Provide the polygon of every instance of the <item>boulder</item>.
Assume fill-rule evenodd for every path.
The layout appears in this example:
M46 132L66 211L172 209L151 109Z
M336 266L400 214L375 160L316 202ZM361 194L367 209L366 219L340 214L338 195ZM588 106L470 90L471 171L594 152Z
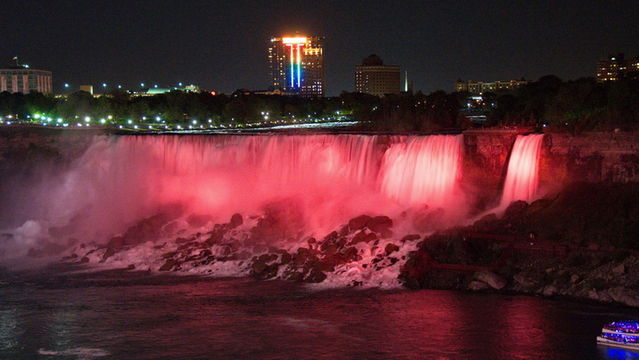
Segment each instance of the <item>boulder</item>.
M543 296L547 296L547 297L556 295L558 293L558 289L553 285L547 285L543 288L542 292Z
M506 280L500 276L492 272L488 271L481 271L474 274L474 278L487 284L492 288L498 290L504 288L506 284Z
M630 306L635 307L639 307L639 292L627 288L621 287L615 287L607 290L607 294L615 301Z
M378 239L377 235L374 233L368 233L368 234L363 231L359 231L353 238L351 242L354 245L360 242L364 242L367 243Z
M187 223L192 227L199 228L205 225L210 221L212 220L212 216L208 215L196 214L192 214L186 218Z
M511 203L506 209L503 217L507 219L519 218L519 217L523 216L528 208L528 203L522 200L518 200Z
M317 283L321 282L325 280L327 276L323 272L315 270L312 270L309 275L305 278L304 279L305 282L316 283Z
M484 282L472 280L468 285L468 289L474 291L476 291L485 290L489 288L489 285Z
M620 264L612 269L613 274L617 276L623 275L625 272L625 268L624 264Z
M517 274L513 275L513 280L520 285L525 288L529 288L537 286L537 281L536 281L526 274L522 272Z
M378 233L382 233L388 231L393 225L393 220L386 216L376 216L368 220L366 225L370 230Z
M385 250L386 255L390 255L390 254L399 250L400 249L399 246L396 245L392 243L390 243L386 245Z
M242 225L243 223L243 217L241 214L237 213L236 213L232 215L229 223L229 227L232 229L236 228Z
M173 259L167 259L165 263L159 268L159 271L169 271L174 268L174 267L177 263L177 261Z
M354 231L363 229L372 218L370 216L366 215L361 215L359 216L354 218L349 221L348 225L350 232L354 232Z

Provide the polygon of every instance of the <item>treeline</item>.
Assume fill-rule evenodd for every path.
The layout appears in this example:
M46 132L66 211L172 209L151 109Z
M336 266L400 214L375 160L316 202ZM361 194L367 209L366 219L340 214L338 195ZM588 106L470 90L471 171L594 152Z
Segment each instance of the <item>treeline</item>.
M430 132L450 128L461 129L473 126L530 126L563 131L601 130L614 128L635 129L639 123L639 81L630 79L601 84L590 77L566 82L551 74L518 89L483 94L482 106L471 110L486 115L485 124L473 124L467 119L469 94L438 91L428 94L419 92L385 96L381 98L366 94L345 92L336 97L320 98L302 98L293 96L261 95L238 91L229 95L213 95L207 92L191 93L178 91L146 97L132 97L127 92L117 91L96 98L83 91L57 98L36 93L20 94L0 93L0 116L12 115L24 120L40 114L70 122L87 117L95 120L109 118L108 124L126 124L131 118L134 122L151 123L158 116L164 123L185 124L195 120L210 120L215 124L235 123L239 124L281 119L353 119L361 122L359 130L393 132Z
M598 83L592 78L584 78L572 81L563 81L555 76L549 75L518 89L491 94L484 94L485 102L495 104L487 111L488 117L486 126L506 126L519 125L540 127L545 125L548 129L578 132L589 130L607 130L617 128L628 130L636 129L639 124L639 81L634 79L626 79L618 81L603 83Z
M58 98L37 93L21 94L0 93L0 115L17 115L17 119L33 121L36 114L70 122L81 122L86 116L94 120L109 118L108 124L127 124L128 120L152 123L157 116L167 123L186 124L193 120L204 121L210 119L214 124L259 122L268 119L304 119L341 118L361 121L360 129L375 131L430 131L445 127L460 127L458 114L459 102L456 95L440 91L427 95L421 93L392 95L381 98L366 94L345 92L336 97L318 98L304 98L292 96L266 95L238 92L228 95L213 95L207 92L191 93L178 91L146 97L134 97L125 92L117 91L96 98L85 92L78 92Z
M0 93L0 115L17 115L21 120L36 114L46 114L55 118L71 119L88 117L95 119L111 117L116 121L139 120L143 118L154 118L158 116L169 123L185 123L194 119L202 120L211 119L216 123L237 123L258 121L264 119L265 114L271 118L284 117L317 117L328 116L346 108L340 98L305 99L296 97L269 95L259 95L236 93L229 95L213 95L207 92L195 93L177 91L152 96L134 97L125 92L117 91L96 98L85 92L76 92L65 97L57 98L36 93L20 94Z

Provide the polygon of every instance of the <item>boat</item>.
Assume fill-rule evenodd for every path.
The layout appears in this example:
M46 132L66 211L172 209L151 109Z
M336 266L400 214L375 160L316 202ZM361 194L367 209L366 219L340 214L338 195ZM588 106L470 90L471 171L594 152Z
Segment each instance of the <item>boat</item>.
M603 326L601 334L597 338L597 343L602 345L639 351L639 321L631 320L626 320L624 321L618 321L609 323Z

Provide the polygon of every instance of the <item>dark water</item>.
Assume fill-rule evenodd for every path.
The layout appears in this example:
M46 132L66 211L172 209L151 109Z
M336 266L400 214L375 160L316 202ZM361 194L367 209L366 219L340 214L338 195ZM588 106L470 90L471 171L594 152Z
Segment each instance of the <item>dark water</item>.
M596 346L595 338L604 322L626 318L639 318L639 311L633 309L542 299L537 297L466 293L450 291L414 291L348 290L312 291L301 285L284 282L261 282L244 279L213 280L183 277L154 276L140 272L111 271L98 273L70 274L51 269L37 274L0 275L0 359L402 359L639 359L639 355L623 350L613 350Z

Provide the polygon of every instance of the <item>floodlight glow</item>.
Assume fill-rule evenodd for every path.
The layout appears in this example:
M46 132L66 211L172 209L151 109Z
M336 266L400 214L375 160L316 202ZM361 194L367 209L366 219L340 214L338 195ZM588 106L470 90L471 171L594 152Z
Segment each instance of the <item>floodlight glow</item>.
M282 40L283 43L287 45L292 44L303 44L307 42L307 38L305 37L283 37Z

